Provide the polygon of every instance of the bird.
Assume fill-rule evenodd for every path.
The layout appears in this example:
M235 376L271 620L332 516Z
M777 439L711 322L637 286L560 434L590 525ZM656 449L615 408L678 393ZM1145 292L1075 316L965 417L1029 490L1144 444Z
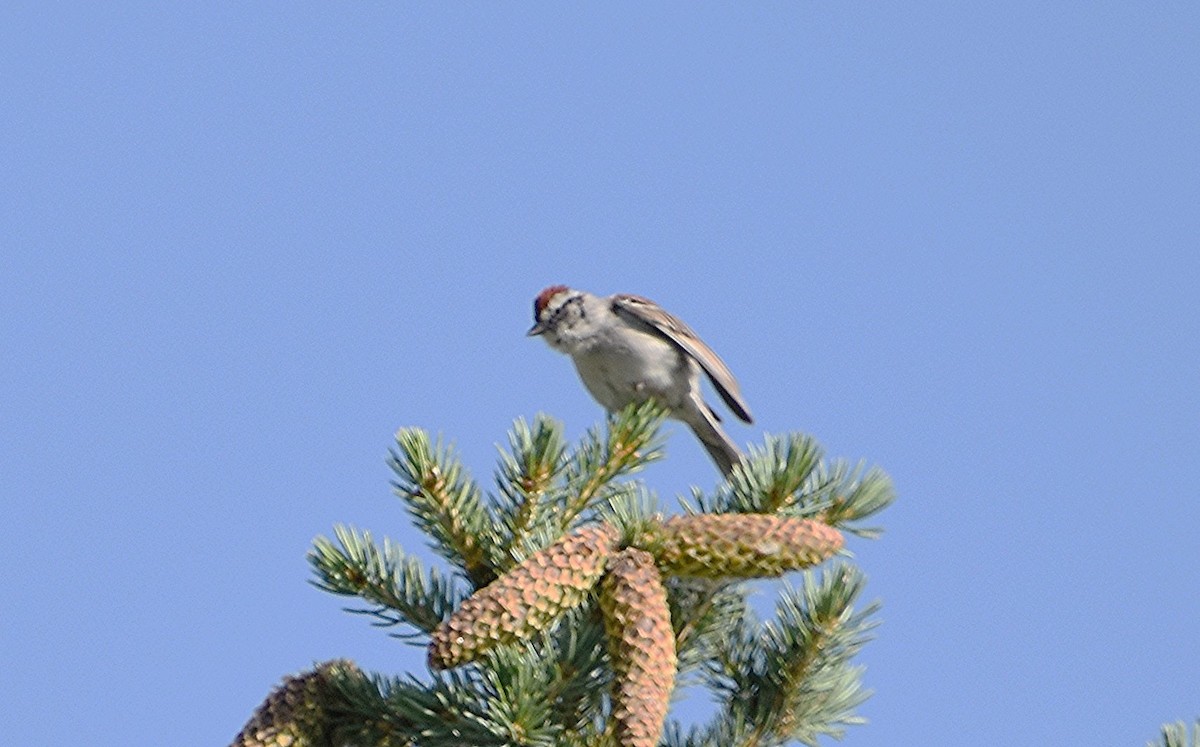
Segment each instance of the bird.
M654 399L667 409L670 417L683 422L692 430L724 476L729 476L742 457L741 451L722 428L720 415L703 399L700 383L701 371L708 377L718 395L738 418L747 423L754 421L732 373L719 356L684 323L649 299L630 294L601 296L562 285L552 285L539 292L534 301L534 324L527 334L542 337L552 349L570 356L586 389L600 405L613 414L631 403Z

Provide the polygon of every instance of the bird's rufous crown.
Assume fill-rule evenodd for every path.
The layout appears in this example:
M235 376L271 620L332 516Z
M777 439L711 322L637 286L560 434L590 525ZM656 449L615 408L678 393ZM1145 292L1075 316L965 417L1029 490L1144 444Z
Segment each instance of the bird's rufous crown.
M535 321L540 321L543 313L553 298L559 294L570 290L566 285L554 285L546 288L537 295L534 302L534 317Z

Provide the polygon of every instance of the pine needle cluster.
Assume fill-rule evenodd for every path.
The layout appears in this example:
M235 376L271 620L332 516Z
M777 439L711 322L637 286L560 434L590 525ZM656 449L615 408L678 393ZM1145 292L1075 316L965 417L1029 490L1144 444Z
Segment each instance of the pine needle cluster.
M1184 721L1179 721L1162 725L1160 737L1158 741L1147 742L1147 747L1200 747L1200 718L1193 725L1189 736L1188 726Z
M659 430L664 413L651 402L614 415L572 447L566 443L559 423L545 416L515 423L494 478L494 491L486 492L468 476L452 448L416 429L399 430L390 459L394 491L450 570L439 570L390 541L353 528L336 527L332 539L319 537L309 555L317 588L360 600L354 611L429 649L428 676L386 677L364 673L349 662L330 662L286 681L272 693L234 743L234 747L282 747L372 745L415 747L767 747L797 742L811 744L861 721L854 711L867 696L853 658L870 637L877 605L860 602L866 578L844 556L844 534L873 537L879 529L862 524L893 500L892 483L879 469L825 460L817 443L803 435L766 439L712 495L695 490L679 517L657 512L654 497L631 476L663 454ZM665 719L677 681L706 686L718 704L711 722L686 731ZM760 620L748 604L742 579L780 576L794 571L771 620Z

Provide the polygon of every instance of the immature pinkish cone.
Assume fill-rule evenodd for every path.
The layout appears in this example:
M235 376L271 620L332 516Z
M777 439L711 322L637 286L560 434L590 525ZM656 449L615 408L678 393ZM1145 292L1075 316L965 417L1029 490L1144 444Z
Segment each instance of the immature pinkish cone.
M702 514L673 517L646 533L639 545L653 554L664 574L716 578L725 577L767 577L817 564L831 556L843 546L844 538L838 530L818 521L761 514Z
M320 665L315 669L294 677L286 677L281 685L271 692L232 743L231 747L314 747L329 744L327 733L326 705L331 695L331 678L340 673L360 673L355 663L345 660L333 660Z
M451 668L473 660L494 646L528 638L545 629L562 613L584 601L604 571L606 561L615 547L618 537L616 530L607 523L580 528L531 556L464 601L460 608L433 631L428 654L429 665L434 669Z
M611 718L615 719L617 742L620 747L653 747L658 744L667 712L676 674L676 648L665 589L653 557L644 550L629 547L613 556L602 583L600 601L607 633L610 659L614 675Z

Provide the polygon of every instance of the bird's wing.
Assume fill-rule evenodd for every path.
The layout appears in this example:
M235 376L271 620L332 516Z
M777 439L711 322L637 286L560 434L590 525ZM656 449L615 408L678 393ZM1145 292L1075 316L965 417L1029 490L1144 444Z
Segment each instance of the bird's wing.
M651 327L683 350L698 362L723 400L737 416L747 423L752 422L752 417L733 375L721 358L684 323L654 303L644 298L628 294L613 295L612 308L616 314L626 314Z

